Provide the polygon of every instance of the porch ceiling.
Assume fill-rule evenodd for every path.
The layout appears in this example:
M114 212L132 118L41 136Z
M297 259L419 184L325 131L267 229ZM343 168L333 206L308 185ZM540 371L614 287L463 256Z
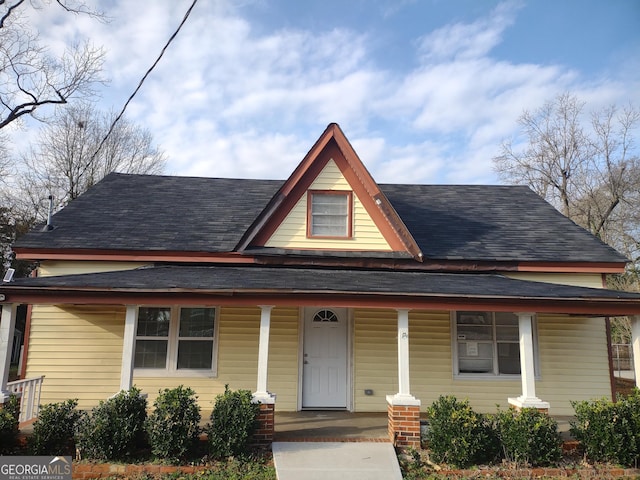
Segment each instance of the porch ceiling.
M446 273L249 266L217 266L163 265L122 271L21 279L0 285L0 294L5 294L5 302L26 303L100 303L121 304L174 301L217 304L264 303L278 305L330 304L337 306L369 306L373 307L467 309L486 308L490 306L498 310L550 312L601 315L623 315L640 314L640 294L627 292L553 284L513 279L498 274Z

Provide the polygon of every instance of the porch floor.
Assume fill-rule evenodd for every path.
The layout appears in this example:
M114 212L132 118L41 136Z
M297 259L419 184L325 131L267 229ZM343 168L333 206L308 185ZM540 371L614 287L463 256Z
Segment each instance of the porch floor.
M373 413L355 413L343 411L315 411L281 412L275 411L275 426L274 441L356 442L360 441L375 442L389 442L387 412Z

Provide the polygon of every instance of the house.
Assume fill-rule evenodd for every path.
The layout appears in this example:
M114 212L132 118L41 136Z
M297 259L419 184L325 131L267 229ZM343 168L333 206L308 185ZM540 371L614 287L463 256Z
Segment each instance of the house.
M183 384L194 388L204 410L225 387L251 389L262 407L266 426L273 422L273 410L340 409L356 412L389 412L390 435L398 445L416 445L420 410L445 393L468 399L479 411L495 411L495 405L541 408L555 415L572 415L571 401L612 395L612 374L608 359L608 315L634 315L636 349L640 349L640 294L603 289L605 275L623 272L627 259L559 213L525 186L377 185L336 123L330 124L287 180L277 181L111 174L51 218L52 224L29 233L14 245L18 258L38 261L36 276L1 284L0 367L2 392L6 395L8 366L5 354L19 304L28 304L22 378L44 375L41 403L77 398L85 409L134 384L154 399L159 389Z

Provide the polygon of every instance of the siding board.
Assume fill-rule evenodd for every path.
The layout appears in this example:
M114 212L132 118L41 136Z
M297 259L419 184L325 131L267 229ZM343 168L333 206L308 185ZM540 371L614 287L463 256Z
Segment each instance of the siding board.
M116 262L94 261L53 261L49 260L41 263L38 269L38 276L44 277L58 275L94 273L113 271L128 270L146 266L146 263L132 262Z
M80 408L90 408L119 390L125 307L33 306L29 352L27 362L27 377L45 375L42 389L41 404L59 402L71 398L78 398Z

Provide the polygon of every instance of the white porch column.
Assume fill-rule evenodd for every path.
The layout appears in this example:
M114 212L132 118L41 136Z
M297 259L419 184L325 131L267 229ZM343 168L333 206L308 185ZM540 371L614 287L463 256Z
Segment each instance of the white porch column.
M257 389L253 396L254 401L262 403L275 403L275 396L267 391L268 354L269 347L270 327L271 312L274 307L271 305L261 305L260 333L259 340L257 383Z
M521 370L522 396L507 399L510 404L520 408L526 408L549 409L549 403L543 401L536 396L535 387L535 374L534 361L533 338L533 313L517 313L519 321L519 336L520 358Z
M135 335L137 327L137 306L127 305L126 310L124 333L123 343L120 390L128 390L132 387L134 362L135 340Z
M397 328L398 354L398 386L399 390L397 394L387 396L388 403L395 405L420 405L420 401L410 394L410 388L409 353L409 309L398 309Z
M2 312L0 320L0 405L5 403L8 400L10 393L7 386L9 374L14 332L17 313L17 304L10 303L1 305Z
M635 377L636 386L640 388L640 315L637 315L630 317L631 325L631 337L633 357L633 365Z

